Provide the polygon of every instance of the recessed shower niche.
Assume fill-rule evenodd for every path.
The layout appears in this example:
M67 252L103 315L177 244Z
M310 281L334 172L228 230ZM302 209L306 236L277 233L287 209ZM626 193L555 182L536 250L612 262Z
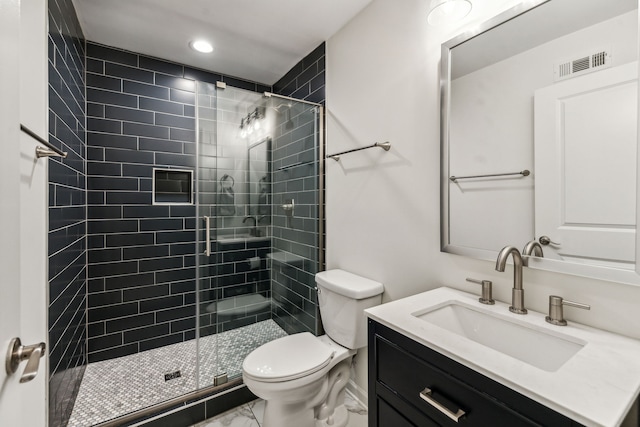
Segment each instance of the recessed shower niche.
M159 169L154 167L153 172L153 204L193 204L193 171L189 170Z

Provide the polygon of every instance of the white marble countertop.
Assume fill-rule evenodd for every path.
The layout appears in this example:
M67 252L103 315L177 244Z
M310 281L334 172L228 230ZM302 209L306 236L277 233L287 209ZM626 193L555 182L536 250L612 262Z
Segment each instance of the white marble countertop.
M544 314L529 310L529 315L520 315L509 312L507 304L496 301L496 305L486 305L478 303L478 296L449 288L443 287L371 308L365 311L368 317L548 407L584 425L609 427L619 426L640 392L640 341L572 322L562 327L546 323ZM452 301L458 301L496 316L509 318L521 324L556 335L571 337L588 343L554 373L540 369L415 317L411 313L424 312L426 308L441 306Z

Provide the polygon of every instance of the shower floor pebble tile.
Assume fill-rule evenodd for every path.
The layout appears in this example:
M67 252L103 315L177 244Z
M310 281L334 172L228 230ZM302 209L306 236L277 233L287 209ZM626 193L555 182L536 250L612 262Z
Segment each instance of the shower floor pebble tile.
M213 378L221 371L226 371L229 379L241 376L242 362L248 353L262 344L287 335L272 319L214 335L200 338L199 343L193 340L114 359L89 364L86 369L68 426L73 427L88 427L196 390L196 386L205 387L213 384ZM163 375L180 370L181 377L165 382ZM199 378L196 378L196 360L198 354Z

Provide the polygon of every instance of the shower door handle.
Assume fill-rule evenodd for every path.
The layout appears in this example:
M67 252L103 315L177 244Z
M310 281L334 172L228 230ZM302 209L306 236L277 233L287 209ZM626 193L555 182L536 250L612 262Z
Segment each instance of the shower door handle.
M28 382L35 378L38 372L40 359L44 356L46 347L45 342L26 346L22 345L20 338L15 338L11 340L7 353L5 364L5 368L8 375L10 375L16 372L20 363L25 360L27 360L27 364L19 382L22 383Z
M205 245L206 245L204 253L207 257L211 255L211 238L210 221L210 217L208 216L204 216L205 226L205 234L206 232L205 241Z

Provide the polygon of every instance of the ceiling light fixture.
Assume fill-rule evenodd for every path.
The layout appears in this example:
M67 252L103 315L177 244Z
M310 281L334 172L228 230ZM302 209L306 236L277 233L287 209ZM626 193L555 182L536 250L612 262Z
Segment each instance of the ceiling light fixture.
M195 40L189 43L190 47L194 50L203 53L210 53L214 50L212 45L208 41L200 39L199 40Z
M260 120L265 118L264 114L256 107L254 111L251 112L241 119L240 130L240 137L245 138L250 135L255 131L259 131L261 129Z
M427 19L429 24L434 26L446 24L460 20L468 15L472 8L472 4L470 0L432 0L430 10Z

